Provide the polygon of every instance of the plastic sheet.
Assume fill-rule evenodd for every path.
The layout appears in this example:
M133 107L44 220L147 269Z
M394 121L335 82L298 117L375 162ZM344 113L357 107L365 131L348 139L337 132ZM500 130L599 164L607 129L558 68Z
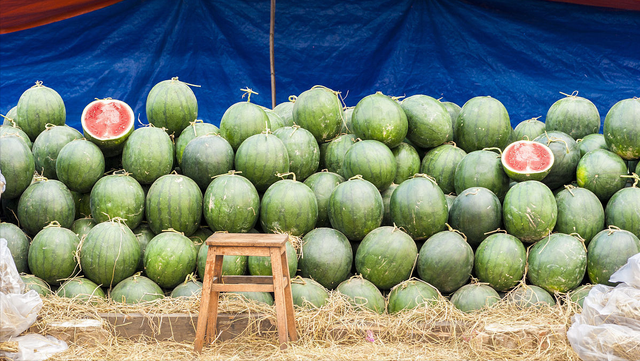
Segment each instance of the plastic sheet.
M627 263L615 272L610 278L610 282L621 282L634 287L640 290L640 252L630 258Z
M68 345L63 341L50 336L44 336L37 334L27 334L27 335L16 337L11 340L18 342L18 352L14 353L4 352L0 352L4 356L15 361L39 361L46 360L54 354L68 349Z

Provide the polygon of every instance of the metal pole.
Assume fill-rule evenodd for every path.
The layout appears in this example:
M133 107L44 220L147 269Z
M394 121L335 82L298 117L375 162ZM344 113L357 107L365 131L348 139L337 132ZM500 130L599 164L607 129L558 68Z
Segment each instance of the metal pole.
M270 52L270 62L271 84L272 106L272 110L276 105L276 90L275 77L274 54L274 39L275 17L275 6L276 0L271 0L270 23L270 36L269 40Z

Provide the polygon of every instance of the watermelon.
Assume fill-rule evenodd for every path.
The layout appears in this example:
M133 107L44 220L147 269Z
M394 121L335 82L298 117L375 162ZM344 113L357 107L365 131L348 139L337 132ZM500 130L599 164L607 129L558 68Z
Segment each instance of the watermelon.
M407 143L404 142L392 150L392 152L395 158L396 168L396 175L394 181L395 184L399 184L420 172L421 160L415 148Z
M135 117L133 111L129 105L123 101L112 99L103 99L90 102L84 109L81 118L81 124L84 136L88 140L96 144L106 157L116 156L122 153L126 141L134 130Z
M283 121L286 126L290 126L294 125L293 116L293 110L295 99L290 97L289 101L278 104L272 111L277 114Z
M208 227L202 226L201 226L192 234L188 237L193 243L196 247L196 250L199 250L204 243L213 233Z
M75 301L86 302L99 298L105 299L106 297L102 289L98 285L91 281L82 277L79 277L68 280L61 285L56 292L57 296L74 299Z
M259 275L268 276L272 275L272 269L271 260L269 256L249 256L247 262L248 260L248 270L251 275ZM286 249L287 259L290 277L293 278L297 272L298 264L298 258L297 253L290 241L286 241Z
M184 150L190 141L200 136L207 135L216 135L221 133L218 127L210 123L206 123L201 120L196 120L191 122L190 122L188 126L181 132L175 143L175 150L176 158L178 165L182 166L182 158Z
M345 155L340 174L346 178L350 178L357 175L361 175L363 179L367 180L374 184L380 190L384 190L395 180L397 167L394 155L390 149L382 143L374 140L366 140L357 142L349 148Z
M607 114L604 122L603 131L606 143L609 149L625 160L632 160L640 158L640 123L638 120L640 117L640 98L634 98L622 100L613 105Z
M408 128L408 122L407 117L404 111L397 101L379 92L367 96L360 100L356 106L352 116L352 121L353 131L356 136L364 140L376 140L385 144L390 148L394 148L400 144L407 136Z
M548 147L543 144L532 141L520 140L508 145L502 153L501 160L505 172L511 180L519 181L534 180L539 181L543 180L550 171L554 161L554 154Z
M340 283L348 278L352 266L353 258L353 253L351 245L346 237L340 232L331 228L316 228L304 236L300 260L299 258L298 265L302 277L312 278L327 289L333 289Z
M152 231L157 234L170 229L183 233L188 236L195 232L200 225L202 215L203 203L203 198L202 193L197 184L192 180L186 176L174 174L169 174L161 177L153 183L148 192L145 203L145 212L146 218Z
M414 144L419 147L426 148L434 148L446 142L452 135L452 119L446 107L439 101L431 97L418 94L404 99L400 104L405 114L408 121L408 127L407 138Z
M451 131L446 141L448 142L453 141L454 137L454 134L455 122L461 110L460 106L452 102L442 102L449 114L452 122L452 126Z
M36 139L40 133L44 131L48 124L60 126L65 124L66 118L66 111L63 99L55 90L42 85L42 82L37 81L35 85L27 90L21 95L16 108L16 116L14 119L15 124L23 130L29 137L32 141Z
M525 243L533 243L547 236L554 229L557 219L557 204L554 196L550 189L542 183L537 181L527 181L516 184L508 191L503 202L503 223L508 233L515 236Z
M330 226L328 211L329 200L332 192L340 183L344 182L344 178L336 173L322 171L314 174L305 179L304 184L308 186L314 193L317 201L318 215L316 225L316 227L326 227Z
M370 281L380 289L387 290L400 283L408 279L411 275L417 255L417 247L411 236L395 227L384 226L373 230L364 237L357 250L354 262L357 271L366 279Z
M605 211L600 201L594 193L585 188L578 188L568 184L564 189L555 195L558 212L556 225L554 231L562 233L571 234L576 233L585 240L587 246L593 237L605 227Z
M446 194L455 192L454 178L456 171L458 165L467 154L465 151L451 144L444 144L428 151L422 159L420 172L428 175L434 178L441 189Z
M275 233L287 233L294 236L302 236L308 232L315 228L318 214L317 200L314 193L308 186L301 182L294 180L283 179L270 186L264 194L261 201L260 210L260 222L264 231Z
M322 86L314 86L314 87L300 94L297 98L293 106L292 115L294 123L308 130L315 138L317 142L324 142L337 136L341 129L343 122L343 115L342 104L338 96L339 93Z
M337 186L333 191L330 198L328 208L329 219L333 228L341 232L351 241L360 241L371 231L381 225L384 210L383 207L382 196L378 190L372 183L361 178L353 178Z
M348 107L344 108L343 113L343 117L344 121L342 125L340 133L343 134L352 134L353 132L352 118L353 112L356 108L352 106L353 107Z
M605 229L594 236L588 247L587 272L591 283L596 284L603 284L611 286L615 286L617 284L609 281L611 275L624 265L626 264L629 258L640 252L640 239L631 232L610 226L609 229Z
M132 231L123 223L115 221L109 221L100 223L91 229L87 235L80 249L80 264L85 277L102 286L108 288L112 287L122 280L134 274L138 265L140 257L140 246L138 241Z
M151 184L157 179L164 175L168 174L173 169L174 151L173 144L169 136L161 128L147 127L143 127L135 130L128 139L124 147L122 155L122 165L127 172L141 184Z
M243 256L223 255L222 275L244 275L248 274L248 256ZM203 280L205 272L207 255L209 246L201 246L197 255L197 273L201 280Z
M540 117L536 117L523 121L516 125L514 129L513 135L514 141L525 140L530 141L543 134L546 128L544 122L537 119Z
M458 146L468 153L486 148L495 147L503 149L508 143L512 130L508 112L502 103L496 99L486 96L478 96L467 101L463 106L457 118L454 122L454 132L455 136L454 140Z
M257 191L251 182L245 178L237 174L230 173L215 178L208 186L203 199L203 212L205 220L211 230L216 231L226 231L230 233L242 233L249 232L255 225L259 217L260 205L260 198Z
M476 250L474 264L474 272L479 281L487 283L496 290L500 292L504 292L516 286L523 277L527 260L527 254L522 242L512 235L500 233L494 233L481 242Z
M579 161L576 172L577 183L579 187L582 187L590 190L599 198L601 202L605 203L618 191L625 187L627 180L620 175L627 175L627 166L624 160L616 154L610 151L602 149L596 149L584 155Z
M269 187L280 179L277 174L283 174L289 172L289 160L287 148L279 138L267 132L266 134L259 134L253 135L246 139L237 149L235 156L235 164L236 170L242 172L242 175L252 182L256 189L261 192L266 191Z
M129 304L135 304L143 302L148 302L163 298L164 297L162 289L158 285L148 278L140 275L134 275L125 279L116 285L111 291L110 296L114 301Z
M174 232L164 232L155 236L148 244L144 253L144 268L146 276L157 284L162 288L169 289L173 288L183 282L186 276L195 271L197 260L197 249L190 239L180 233Z
M325 161L325 167L330 172L337 173L344 177L342 173L342 166L347 152L356 141L356 136L353 134L345 134L336 138L329 142L326 150Z
M80 271L76 258L76 254L80 241L75 233L67 229L53 223L40 231L34 238L28 251L28 260L29 268L34 275L42 279L52 285L59 285L63 279L72 277Z
M15 123L15 119L17 118L17 106L13 106L4 116L0 114L3 118L2 126L4 126L9 125L13 127L17 127Z
M583 157L587 153L593 150L600 149L609 150L607 145L603 134L590 134L581 139L577 139L576 141L579 145L580 153L580 157Z
M56 179L56 161L59 153L66 144L74 140L81 139L82 135L76 129L66 126L50 126L37 136L33 144L32 148L35 164L35 170L41 175L50 179Z
M140 259L137 267L137 271L144 271L144 253L148 244L155 236L155 235L151 230L147 223L141 223L139 226L132 230L138 241L140 248Z
M189 124L197 118L198 112L197 98L187 83L179 81L177 76L174 78L157 83L150 91L146 100L146 113L148 121L156 127L166 129L167 134L175 134L179 135Z
M393 226L393 221L391 215L391 209L390 205L391 197L393 193L398 186L396 183L392 183L388 188L381 192L381 194L383 201L383 210L384 208L382 224L384 226Z
M340 283L336 289L340 294L344 295L353 307L360 310L368 310L380 314L384 314L386 307L385 300L379 289L374 284L360 276L355 276Z
M97 180L103 176L105 169L105 161L102 153L96 145L86 140L76 140L66 144L60 151L56 163L56 172L57 178L65 184L70 190L82 193L89 193Z
M174 288L169 296L175 298L185 297L200 296L202 292L203 285L202 282L197 281L193 280L190 280L179 285Z
M427 239L432 235L444 229L448 218L448 209L445 197L441 190L435 183L425 175L419 174L399 185L392 194L390 201L390 210L391 218L395 225L402 228L415 240Z
M579 287L573 290L569 293L569 299L573 302L578 304L581 309L583 306L584 300L594 286L595 285L587 284Z
M12 199L17 198L30 186L35 170L35 164L33 154L27 145L16 136L8 135L0 136L0 153L3 155L0 159L0 170L4 178L6 186L2 195L2 199Z
M75 220L69 229L77 235L81 241L97 223L93 218L81 218Z
M263 109L267 115L269 120L271 130L274 131L280 128L287 126L282 118L276 113L270 109L266 108L263 107Z
M500 228L502 221L502 205L496 195L486 188L480 187L473 187L465 190L456 197L449 208L449 214L448 221L451 226L466 235L467 241L471 246L476 247L487 237L487 233Z
M472 249L463 237L459 233L451 231L443 231L435 234L425 241L420 249L416 265L416 269L420 278L435 287L443 294L448 294L455 291L468 282L474 263L474 254Z
M532 246L529 251L528 258L528 270L527 277L531 283L543 288L551 293L558 292L564 293L580 285L584 277L587 266L587 253L583 243L575 237L561 233L554 233Z
M401 311L413 309L422 306L427 306L435 304L439 298L439 294L436 288L423 281L411 279L401 283L392 288L388 296L388 310L391 315Z
M607 203L605 211L606 223L607 226L615 226L621 229L626 230L632 233L637 237L640 238L640 189L636 187L627 187L629 188L624 188L614 194Z
M11 135L17 136L19 138L24 141L25 145L30 149L32 148L32 142L29 138L27 134L19 128L11 125L3 125L1 126L0 127L0 137Z
M28 235L32 235L36 234L47 225L53 221L57 221L62 227L67 228L71 226L75 218L75 206L73 198L70 191L62 182L55 180L48 180L44 179L32 183L22 194L19 201L17 214L21 225Z
M487 150L477 150L467 154L459 163L455 171L454 182L455 191L458 195L467 188L476 187L483 187L491 190L502 202L509 188L509 178L503 168L500 155L494 152Z
M485 284L475 284L471 283L463 286L456 291L451 297L451 301L454 305L457 308L463 312L468 313L482 310L482 309L490 307L501 299L500 298L499 294L491 287Z
M234 153L232 147L225 139L218 135L204 135L194 139L185 147L182 158L181 168L184 175L194 180L203 191L206 190L213 176L224 174L233 169L234 163Z
M268 292L249 292L235 291L231 293L226 293L233 298L237 298L238 297L250 302L264 303L272 307L274 303L274 298L272 294Z
M30 239L19 227L11 223L0 222L0 239L4 238L7 242L7 246L14 261L16 268L19 273L28 273L28 256L30 244Z
M533 285L527 285L523 283L518 287L516 288L506 296L507 302L515 304L518 308L539 307L546 305L553 307L556 303L553 297L547 291L540 287Z
M266 131L270 126L269 119L265 111L259 105L248 102L239 102L234 104L226 110L220 122L220 133L230 144L234 151L238 151L241 144L250 137Z
M91 214L98 224L117 217L123 219L127 226L132 229L136 228L144 218L145 196L143 189L137 180L127 174L113 174L99 179L91 190L90 201Z
M294 305L305 308L318 308L323 306L328 302L329 294L327 291L320 283L308 278L298 278L300 277L291 280L291 291Z
M575 178L576 168L580 159L580 153L579 146L572 137L562 132L552 131L545 133L534 139L534 141L544 144L550 148L554 155L553 165L547 175L542 181L551 189L556 189L572 182Z
M319 165L320 155L320 149L313 134L300 126L296 126L280 128L273 133L282 141L287 150L289 161L289 171L295 174L297 180L302 181L317 171Z
M39 295L44 296L51 294L51 289L49 285L45 281L40 278L30 274L21 274L20 276L25 286L24 291L25 293L31 290L35 290Z
M600 115L595 105L588 99L577 96L577 92L571 95L568 95L564 98L557 101L550 107L547 113L545 121L545 126L547 131L558 131L566 133L574 139L582 138L590 134L597 133L600 128Z

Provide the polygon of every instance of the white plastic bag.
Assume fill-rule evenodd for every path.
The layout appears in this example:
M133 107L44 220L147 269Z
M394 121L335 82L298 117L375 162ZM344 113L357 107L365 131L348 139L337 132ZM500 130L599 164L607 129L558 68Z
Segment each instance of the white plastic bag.
M587 297L585 297L581 316L583 323L595 326L606 324L615 324L628 327L640 332L640 289L623 284L620 284L614 288L603 285L596 285L590 291Z
M640 331L635 330L627 327L614 324L610 324L592 325L585 323L580 314L575 314L572 319L573 323L567 332L567 337L570 342L572 347L583 361L636 361L640 359Z
M640 252L628 259L627 263L615 272L610 278L610 282L622 282L630 286L640 289Z
M11 253L7 245L8 243L6 239L0 237L0 291L6 294L13 293L21 293L24 288L24 284L20 277Z
M27 335L14 338L10 341L18 341L18 353L0 352L0 356L4 356L15 361L40 361L45 360L54 354L68 349L66 342L59 340L51 336L44 336L37 334L27 334Z

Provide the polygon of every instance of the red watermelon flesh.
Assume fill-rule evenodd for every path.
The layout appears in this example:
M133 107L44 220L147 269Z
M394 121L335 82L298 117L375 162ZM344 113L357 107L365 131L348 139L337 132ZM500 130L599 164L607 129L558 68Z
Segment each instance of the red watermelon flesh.
M117 138L125 134L132 128L134 120L134 116L130 107L124 102L116 100L101 100L93 102L86 107L83 113L83 128L91 134L94 138L101 139L110 139Z
M552 152L548 147L543 144L531 141L518 141L509 145L504 151L502 157L502 161L505 171L511 179L518 181L531 180L541 180L547 175L554 161L554 157Z

